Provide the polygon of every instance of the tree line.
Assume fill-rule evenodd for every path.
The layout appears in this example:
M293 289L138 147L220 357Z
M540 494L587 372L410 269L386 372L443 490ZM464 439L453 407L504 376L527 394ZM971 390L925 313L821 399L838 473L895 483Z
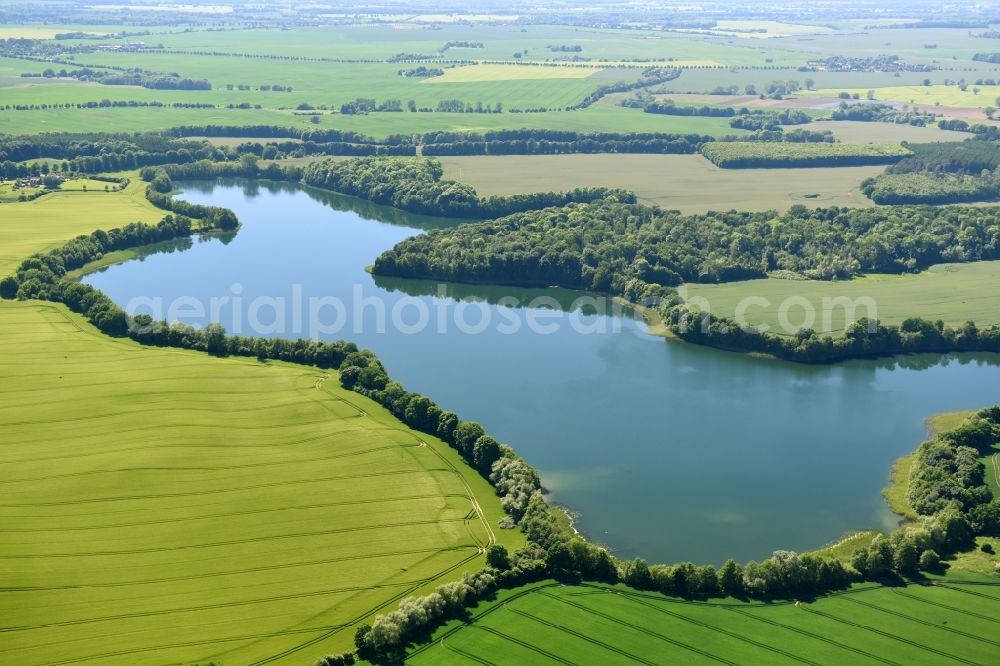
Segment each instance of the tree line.
M935 118L933 114L915 111L903 111L886 104L849 104L842 102L838 108L831 114L831 119L837 121L845 120L860 122L888 122L898 124L907 124L915 126L925 126L933 122Z
M51 78L56 77L71 78L83 81L94 82L104 85L130 85L159 90L173 90L200 91L213 89L210 82L204 79L181 78L178 74L154 72L138 68L130 68L122 71L105 69L95 69L88 67L78 69L68 70L64 68L58 71L48 68L37 74L21 74L22 77L40 77Z
M974 54L972 59L976 61L996 64L1000 62L1000 52L985 52Z
M210 173L215 177L222 176L244 176L251 177L259 175L255 159L250 158L234 164L216 164L206 161L188 165L177 165L172 169L143 168L139 176L148 183L145 192L145 198L156 207L185 217L198 219L201 227L208 230L216 229L224 231L234 231L240 223L231 209L192 203L171 196L174 189L170 173L180 177L196 178L205 177ZM279 177L283 175L278 165L270 165L277 169ZM211 169L198 168L211 165Z
M571 202L585 202L612 196L634 202L634 195L626 191L607 188L580 188L562 193L551 192L481 198L471 186L442 178L443 172L440 163L432 159L399 159L361 158L348 161L326 161L310 164L303 170L302 179L305 184L359 197L414 213L447 217L472 218L489 218L521 211L561 205Z
M564 108L568 111L587 108L607 95L635 90L668 82L680 76L683 71L679 68L654 66L643 69L638 79L634 81L624 81L602 85L587 95L578 103Z
M731 127L753 131L766 130L773 130L784 125L792 125L807 124L812 122L812 117L800 110L794 109L789 109L778 112L772 111L756 111L737 114L729 123Z
M164 102L153 100L149 101L143 100L117 100L103 99L99 101L56 103L41 103L5 105L0 106L0 110L9 111L32 111L66 109L128 108L177 108L200 109L216 109L216 104L208 103L176 102Z
M429 156L462 155L556 154L577 153L598 153L602 152L623 153L693 154L701 144L714 140L709 136L696 134L580 132L544 129L490 130L482 133L460 132L433 132L419 136L422 154Z
M938 121L938 127L941 129L966 132L970 132L976 136L974 138L985 141L1000 141L1000 127L993 125L971 124L964 120L958 119L948 119Z
M642 106L643 111L647 113L667 115L687 116L722 117L732 117L738 114L750 114L749 110L745 107L738 110L734 107L715 107L707 105L699 106L679 106L673 99L652 100ZM625 101L621 106L630 106Z

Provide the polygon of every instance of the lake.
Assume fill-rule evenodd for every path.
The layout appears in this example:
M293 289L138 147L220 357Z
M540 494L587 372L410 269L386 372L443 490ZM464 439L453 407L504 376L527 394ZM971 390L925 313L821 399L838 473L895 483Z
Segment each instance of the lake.
M378 354L394 379L483 427L516 450L540 471L551 500L571 510L582 533L611 547L621 557L641 556L656 562L692 561L719 564L730 556L742 561L767 557L774 549L811 550L858 528L890 528L898 522L881 497L893 460L915 449L925 435L924 419L934 413L987 406L1000 400L1000 355L918 356L813 367L756 358L654 337L634 315L573 291L450 285L374 278L365 270L379 253L410 235L456 222L410 215L358 200L287 184L224 181L181 184L186 201L233 208L243 225L236 235L182 240L84 278L133 313L150 313L199 325L218 320L232 333L350 339Z

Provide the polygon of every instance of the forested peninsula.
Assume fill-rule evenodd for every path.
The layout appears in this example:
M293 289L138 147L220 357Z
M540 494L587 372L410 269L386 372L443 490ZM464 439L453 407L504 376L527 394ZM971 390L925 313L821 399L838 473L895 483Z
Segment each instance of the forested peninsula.
M617 295L656 311L672 333L688 341L741 351L759 352L794 361L817 362L914 352L1000 351L1000 327L980 328L970 322L958 329L913 317L896 327L865 320L854 323L842 337L820 335L808 329L787 337L766 333L697 310L686 304L673 288L685 282L726 282L765 277L773 271L793 273L804 279L847 279L869 273L912 273L940 263L1000 259L1000 207L906 206L867 209L794 207L786 213L729 211L690 215L607 199L523 213L488 222L435 231L405 240L376 259L372 271L377 275L460 282L563 287Z

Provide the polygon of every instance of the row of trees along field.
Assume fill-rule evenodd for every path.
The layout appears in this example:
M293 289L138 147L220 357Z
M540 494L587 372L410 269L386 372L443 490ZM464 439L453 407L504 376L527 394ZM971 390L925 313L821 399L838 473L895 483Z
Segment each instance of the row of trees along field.
M833 143L832 133L800 129L782 132L780 114L750 115L761 128L749 134L717 138L698 134L576 132L553 130L503 130L483 132L433 132L421 135L395 135L379 139L351 132L260 126L255 127L191 126L171 129L163 133L78 135L44 134L31 138L5 136L0 144L0 162L10 174L20 173L18 162L45 158L69 161L74 171L92 173L157 165L185 163L206 159L230 161L247 152L268 159L314 155L355 156L415 156L419 149L426 156L594 153L692 154L711 142L743 145L759 142L812 143ZM773 159L775 166L798 164L809 165L841 164L846 160L872 161L870 156L848 158L845 154L864 149L843 146L823 151L822 159L810 157L802 151L777 147L770 149L746 147L743 152L772 154L783 151L795 154ZM236 146L215 146L201 137L253 137ZM731 148L720 151L730 153L741 149ZM741 162L728 159L732 163L747 163L745 155Z
M900 110L885 104L848 104L842 102L839 107L831 114L831 119L837 121L874 122L888 122L898 124L907 124L915 126L926 126L935 120L934 114L924 112Z
M623 201L635 202L635 195L623 190L604 188L579 188L563 193L540 193L480 198L471 186L453 181L442 179L443 171L439 161L428 159L394 159L362 158L357 160L316 162L305 168L302 179L305 184L356 196L418 214L467 218L490 218L521 211L564 205L571 202L587 202L610 197Z
M670 98L661 100L651 100L642 106L644 112L654 114L684 116L724 117L732 118L730 127L749 130L770 129L782 125L808 124L813 118L803 111L795 109L790 109L779 111L771 111L755 109L705 105L701 106L679 105Z
M492 483L507 514L500 527L520 526L528 538L528 545L511 554L498 545L489 549L486 568L424 596L404 599L399 608L358 629L356 643L360 657L379 659L397 657L408 641L501 586L512 587L548 577L597 579L689 597L725 595L779 598L816 594L845 586L860 576L874 579L915 570L909 551L922 548L916 567L933 568L939 557L967 546L972 534L1000 531L1000 503L977 488L977 474L968 467L966 445L984 451L987 443L1000 441L1000 408L980 412L977 420L958 434L941 440L962 464L950 465L938 450L918 456L917 466L934 466L935 473L915 472L911 500L921 513L930 513L911 536L880 538L854 556L854 570L831 558L780 551L767 560L741 566L730 559L721 569L687 563L649 566L644 560L616 561L607 551L584 540L573 531L563 515L545 503L537 472L510 448L498 442L476 423L462 421L424 396L409 392L392 380L377 358L349 343L231 337L216 323L201 329L151 320L147 315L131 318L103 293L88 285L64 280L66 272L100 258L107 252L188 235L192 227L188 219L169 215L157 225L134 224L122 229L82 236L54 250L31 257L0 283L0 297L54 300L80 312L105 333L130 336L146 344L175 346L217 353L272 358L339 369L341 385L375 399L411 427L442 439ZM331 656L325 663L350 663L350 656Z

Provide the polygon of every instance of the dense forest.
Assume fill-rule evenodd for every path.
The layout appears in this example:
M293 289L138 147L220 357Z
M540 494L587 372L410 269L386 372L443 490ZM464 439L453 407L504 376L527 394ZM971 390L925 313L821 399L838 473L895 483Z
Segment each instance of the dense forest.
M610 197L627 202L635 202L635 195L627 191L607 188L579 188L562 193L540 193L480 198L471 186L442 178L443 172L440 163L432 159L396 159L363 158L349 161L326 161L314 163L305 168L302 179L305 184L356 196L418 214L465 218L490 218L523 211L563 205L572 202L587 202Z
M555 130L497 130L480 133L464 132L437 132L425 134L419 137L423 154L429 156L499 154L546 154L611 152L622 153L673 153L688 154L696 152L701 144L712 141L712 137L694 134L642 133L589 133Z
M915 271L943 261L969 261L1000 258L1000 228L997 208L955 207L905 207L862 209L837 208L813 209L797 206L785 213L732 211L690 215L608 200L516 214L506 218L437 231L407 239L377 258L373 271L380 275L437 279L445 281L558 285L570 288L619 292L630 277L661 285L674 285L684 282L721 282L763 277L770 271L788 270L816 279L847 278L865 273L897 273Z
M847 144L823 142L786 142L778 144L738 141L718 142L702 144L700 151L706 158L722 168L776 168L850 166L891 164L910 154L908 150L896 144Z
M987 141L964 141L960 142L912 143L905 144L912 154L886 169L890 173L904 173L925 171L978 174L984 170L993 170L1000 166L1000 145Z
M944 204L994 200L1000 197L1000 168L992 171L984 171L978 175L931 171L896 173L887 173L862 181L861 191L876 203L884 205L905 204Z
M811 116L800 110L790 109L778 112L766 111L767 112L757 111L737 114L729 123L731 127L753 131L766 130L773 130L785 125L809 124L812 120Z
M993 200L1000 197L1000 146L991 141L972 140L960 142L948 142L905 145L913 153L888 168L886 172L863 182L860 189L877 204L911 204L915 203L942 204Z
M957 328L919 319L908 319L899 326L885 326L876 321L858 320L838 338L805 330L794 337L763 333L738 322L703 313L685 303L672 287L683 282L723 282L765 277L770 271L791 271L805 278L826 279L848 278L865 273L897 273L914 271L947 261L973 261L1000 258L1000 225L996 224L998 208L965 207L899 207L864 209L833 208L810 210L798 205L785 214L738 212L687 215L605 200L519 214L498 220L432 232L403 241L377 258L372 270L377 275L455 281L540 286L553 285L619 295L653 309L675 335L691 342L746 352L757 352L800 362L821 362L913 352L1000 351L1000 325L981 329L971 322Z

